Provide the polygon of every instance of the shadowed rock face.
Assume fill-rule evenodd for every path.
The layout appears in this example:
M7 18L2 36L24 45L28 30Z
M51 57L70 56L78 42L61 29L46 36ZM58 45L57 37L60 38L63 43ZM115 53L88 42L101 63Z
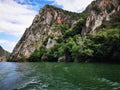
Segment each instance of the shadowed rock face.
M6 51L0 46L0 63L2 61L6 61L8 57L9 53Z
M61 31L59 30L57 30L58 25L62 24L66 24L70 26L70 27L74 25L72 24L76 22L75 21L79 19L78 14L79 16L79 14L66 11L63 10L55 7L53 6L46 5L45 7L41 9L39 14L37 14L33 21L32 25L28 28L26 30L24 34L20 40L15 47L11 55L10 59L16 61L17 61L22 57L26 57L26 58L30 56L31 54L32 53L42 45L43 45L43 44L48 36L52 34L56 39L58 36L62 36ZM55 42L55 40L49 38L47 43L46 48L50 48L50 47L54 46Z
M80 18L80 14L76 13L69 12L55 7L53 6L46 5L45 7L40 10L39 14L37 14L33 21L32 25L28 28L26 30L22 37L17 44L14 49L11 55L10 59L14 61L17 61L22 57L28 58L35 50L40 48L43 44L44 42L45 44L47 37L48 39L46 47L47 49L53 47L56 43L55 39L60 37L63 36L60 30L57 30L58 25L65 24L66 24L70 27L73 27ZM86 36L87 33L96 33L98 29L96 28L98 28L102 25L103 21L110 21L112 17L113 14L120 11L120 0L95 0L97 1L93 1L86 9L85 12L89 13L87 18L86 23L83 27L83 28L82 32L81 32L83 36ZM53 35L55 37L53 38L48 38L49 35Z

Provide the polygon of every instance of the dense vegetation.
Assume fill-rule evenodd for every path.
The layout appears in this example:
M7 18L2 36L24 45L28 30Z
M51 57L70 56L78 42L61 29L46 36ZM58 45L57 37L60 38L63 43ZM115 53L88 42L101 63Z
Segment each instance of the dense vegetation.
M120 16L119 15L115 16L111 21L116 23L112 24L110 23L112 22L103 22L103 25L99 28L97 29L100 29L98 33L96 34L89 34L85 37L87 38L82 38L81 32L82 28L85 23L87 15L88 14L86 14L82 16L84 16L85 17L80 18L75 26L71 28L67 25L66 24L58 25L58 26L57 30L61 30L63 37L59 37L56 41L57 41L57 43L54 47L50 49L46 49L44 45L39 48L39 50L37 50L27 59L30 61L49 61L51 62L56 61L73 62L81 62L96 61L111 62L109 61L116 62L120 62L120 29L119 27L120 23L119 19L116 19ZM51 38L50 36L49 38ZM53 40L53 37L52 38Z
M112 61L117 61L117 63L120 59L120 29L110 29L108 30L104 29L104 30L100 32L95 35L88 35L86 39L82 39L80 34L75 35L72 37L68 37L67 39L57 43L53 48L47 50L46 48L45 50L45 46L43 46L38 50L37 50L30 56L29 60L32 61L42 61L40 60L49 61L57 61L59 58L64 56L65 57L64 61L73 61L77 62L96 61L105 61L103 62Z

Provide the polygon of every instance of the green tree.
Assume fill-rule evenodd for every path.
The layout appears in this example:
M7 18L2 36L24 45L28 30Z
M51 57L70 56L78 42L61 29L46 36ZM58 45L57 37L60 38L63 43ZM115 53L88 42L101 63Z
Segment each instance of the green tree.
M85 24L86 20L87 19L81 18L80 18L75 26L66 30L64 36L65 38L72 37L78 34L81 34L82 29Z
M40 51L39 50L35 50L34 53L31 54L28 60L32 62L39 61L40 61Z
M46 53L46 49L45 46L41 46L40 48L35 50L30 56L28 59L28 60L32 62L41 61L41 58L44 53Z

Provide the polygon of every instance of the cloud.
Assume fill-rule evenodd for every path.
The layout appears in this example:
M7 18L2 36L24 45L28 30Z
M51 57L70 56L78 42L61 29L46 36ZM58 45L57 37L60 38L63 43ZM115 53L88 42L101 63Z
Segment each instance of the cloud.
M1 32L4 33L9 34L17 36L21 36L24 32L27 27L31 25L29 24L31 24L33 19L37 12L33 10L28 9L28 7L31 5L26 6L28 5L23 5L19 4L16 2L12 0L4 0L0 2L0 34Z
M0 44L6 44L12 47L12 46L16 45L16 42L12 42L7 40L1 39L0 40Z
M60 6L62 6L63 9L70 11L76 12L80 12L84 10L93 0L51 0L54 1L54 4L56 4ZM50 0L49 0L49 1L50 1Z
M0 43L3 47L4 45L5 50L10 51L8 52L12 52L12 48L15 46L17 42L16 41L12 41L1 39L0 38Z
M0 45L7 50L11 52L22 35L26 29L27 28L31 25L33 20L35 16L38 12L34 9L33 8L35 7L31 6L33 5L25 4L26 5L20 4L14 0L0 0L0 36L1 34L0 38L1 36L0 41ZM3 35L8 35L7 38ZM24 1L26 0L22 0Z

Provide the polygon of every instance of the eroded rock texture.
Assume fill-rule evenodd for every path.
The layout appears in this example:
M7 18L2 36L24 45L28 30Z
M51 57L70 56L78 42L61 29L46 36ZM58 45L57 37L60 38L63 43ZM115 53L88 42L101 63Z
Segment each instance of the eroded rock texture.
M56 41L54 39L55 39L60 36L62 36L61 31L59 30L57 30L58 25L62 24L66 24L70 26L71 27L75 22L75 21L79 19L78 14L79 16L79 14L66 11L63 10L55 7L53 6L46 5L45 7L41 9L39 14L37 14L33 21L32 25L28 28L26 30L24 34L20 40L15 47L12 54L11 55L10 59L16 61L20 59L21 57L25 57L26 58L30 56L31 54L32 53L42 45L43 45L43 44L46 40L48 36L52 35L55 37L52 39L50 38L49 38L47 43L46 48L50 48L50 47L54 46L54 45Z

